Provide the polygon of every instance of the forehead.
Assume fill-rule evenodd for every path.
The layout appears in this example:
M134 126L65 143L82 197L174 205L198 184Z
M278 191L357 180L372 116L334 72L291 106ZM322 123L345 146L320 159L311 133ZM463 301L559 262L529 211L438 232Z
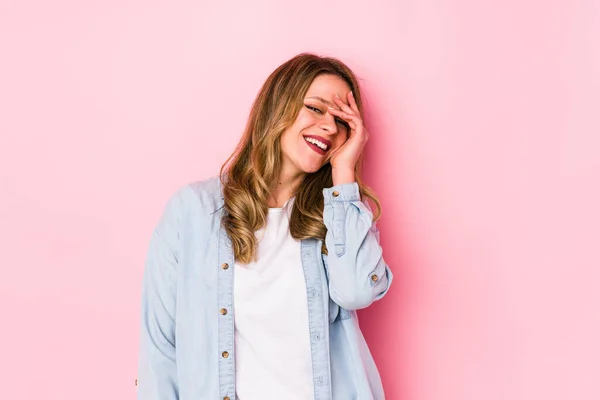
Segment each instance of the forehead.
M335 75L318 75L313 81L307 92L306 96L319 96L330 100L332 96L337 93L343 99L345 98L350 89L349 85L341 78Z

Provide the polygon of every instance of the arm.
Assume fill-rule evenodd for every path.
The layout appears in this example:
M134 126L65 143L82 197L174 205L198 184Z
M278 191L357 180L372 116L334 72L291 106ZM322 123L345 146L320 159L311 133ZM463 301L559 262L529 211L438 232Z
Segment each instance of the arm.
M178 390L175 340L175 326L177 279L178 247L178 234L180 207L181 202L179 193L170 199L163 214L152 235L146 261L142 290L140 342L138 379L138 400L175 400L179 398Z
M340 306L349 310L353 310L367 307L374 301L383 297L389 288L393 277L382 256L382 251L379 241L379 233L372 217L372 213L368 205L360 200L359 188L356 182L336 185L323 190L324 200L324 210L323 217L327 230L325 242L328 250L328 255L323 258L329 278L329 290L331 299Z

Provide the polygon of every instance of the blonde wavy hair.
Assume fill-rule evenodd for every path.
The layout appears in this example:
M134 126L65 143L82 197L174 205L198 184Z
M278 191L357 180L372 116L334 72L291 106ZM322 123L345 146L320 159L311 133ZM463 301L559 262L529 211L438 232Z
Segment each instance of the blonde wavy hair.
M256 260L258 242L254 232L265 225L268 208L267 200L277 184L282 164L280 139L283 132L293 124L304 103L304 98L314 79L319 75L326 74L338 76L349 85L359 109L363 115L360 87L356 77L349 67L337 59L303 52L282 64L266 80L253 103L244 133L237 147L221 168L221 177L224 199L224 210L222 224L232 242L235 259L240 263L249 263ZM323 222L324 200L322 190L333 186L331 166L329 161L315 173L307 174L297 189L290 219L290 234L297 240L312 238L323 240L322 252L326 255L325 237L327 230ZM355 175L363 201L367 198L375 204L374 220L378 219L381 213L380 203L374 191L361 180L362 154L355 168Z

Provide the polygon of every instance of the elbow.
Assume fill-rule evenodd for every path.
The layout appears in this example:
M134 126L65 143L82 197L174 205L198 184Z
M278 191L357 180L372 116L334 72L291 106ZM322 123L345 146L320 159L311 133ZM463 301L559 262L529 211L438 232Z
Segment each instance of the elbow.
M359 295L356 293L347 293L339 292L333 289L330 289L330 296L333 302L334 302L342 308L350 311L357 310L367 307L375 300L369 296Z
M330 296L333 301L341 307L347 310L357 310L365 308L369 306L375 301L380 299L388 292L392 278L391 271L386 267L384 272L380 275L374 273L370 274L366 280L356 281L352 284L347 284L343 286L336 286L330 285Z

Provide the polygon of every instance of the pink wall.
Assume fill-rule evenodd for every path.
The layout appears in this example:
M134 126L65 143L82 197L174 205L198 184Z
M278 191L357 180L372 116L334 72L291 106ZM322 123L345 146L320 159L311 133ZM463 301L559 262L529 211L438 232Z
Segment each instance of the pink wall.
M290 2L259 0L248 2L122 1L21 1L0 3L0 244L1 399L131 399L135 394L139 298L143 263L150 233L170 193L186 182L214 175L239 138L252 100L263 80L280 63L300 51L310 50L343 58L361 75L368 99L371 139L367 153L367 178L383 200L384 218L380 225L385 253L397 279L387 298L361 314L362 325L380 368L389 399L432 400L583 400L600 398L600 143L600 6L591 0L537 2L459 1L372 1Z

